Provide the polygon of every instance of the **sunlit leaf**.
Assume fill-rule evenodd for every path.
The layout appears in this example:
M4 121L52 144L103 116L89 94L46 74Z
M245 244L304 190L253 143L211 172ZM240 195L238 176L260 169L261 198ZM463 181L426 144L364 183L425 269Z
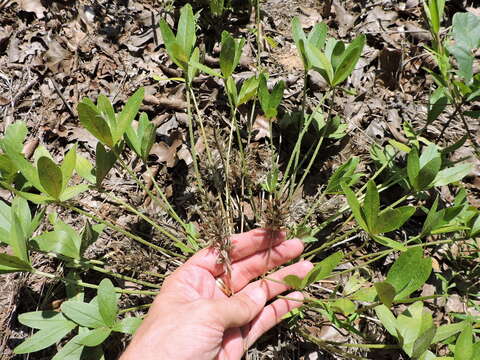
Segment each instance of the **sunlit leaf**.
M28 338L14 349L14 354L22 354L34 352L41 350L50 346L58 342L69 333L78 325L72 322L65 322L60 324L55 327L46 329L42 329L36 332L35 334Z
M109 279L104 279L100 282L97 294L97 298L99 309L100 314L104 322L107 326L111 327L115 324L116 316L118 311L118 307L116 297L115 289L112 283ZM93 344L89 346L94 346Z
M431 258L424 258L422 248L416 247L417 248L412 248L400 255L388 272L386 280L389 283L394 286L396 293L395 300L405 299L411 294L422 287L430 276L432 269L432 262ZM415 268L415 272L411 270Z

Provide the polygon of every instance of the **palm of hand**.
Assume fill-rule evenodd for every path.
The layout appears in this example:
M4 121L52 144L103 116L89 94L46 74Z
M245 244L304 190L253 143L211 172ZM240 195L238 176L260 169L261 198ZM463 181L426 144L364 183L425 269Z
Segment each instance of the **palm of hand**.
M276 300L272 304L265 306L266 301L288 289L285 284L264 280L251 281L271 269L301 254L304 245L298 240L284 240L284 234L280 233L273 240L272 256L266 265L267 249L272 244L271 233L265 230L255 230L248 233L232 236L232 290L237 294L229 298L225 295L216 284L216 278L223 277L223 266L216 263L216 254L210 249L202 250L166 279L146 319L133 339L131 348L144 339L149 339L143 346L158 343L153 358L198 359L240 359L247 348L253 344L259 336L278 323L283 315L301 303L297 301L287 300ZM313 266L308 262L301 262L287 267L272 274L268 277L281 281L287 274L294 274L303 278ZM301 293L295 293L290 295L301 300Z

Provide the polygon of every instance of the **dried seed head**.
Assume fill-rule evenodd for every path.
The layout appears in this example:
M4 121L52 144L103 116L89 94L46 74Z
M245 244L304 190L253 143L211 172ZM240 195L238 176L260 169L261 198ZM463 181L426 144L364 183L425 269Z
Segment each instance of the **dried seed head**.
M200 214L202 221L201 227L200 229L201 237L207 241L211 247L217 250L218 254L217 263L224 264L226 273L231 275L231 262L230 255L231 245L229 229L231 229L231 221L224 213L219 201L211 194L207 194L203 193L201 197L202 208Z
M274 198L266 201L266 205L263 214L263 226L268 229L279 231L283 229L288 220L289 211L289 207L288 202L278 198Z

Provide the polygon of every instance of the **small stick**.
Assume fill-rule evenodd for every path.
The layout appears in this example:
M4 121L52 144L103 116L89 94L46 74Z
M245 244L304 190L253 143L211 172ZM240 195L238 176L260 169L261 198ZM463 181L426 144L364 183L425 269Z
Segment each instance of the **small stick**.
M50 80L55 90L59 96L66 107L71 116L75 118L76 116L73 110L68 102L67 102L59 88L57 83L56 82L53 78L54 77L49 77Z

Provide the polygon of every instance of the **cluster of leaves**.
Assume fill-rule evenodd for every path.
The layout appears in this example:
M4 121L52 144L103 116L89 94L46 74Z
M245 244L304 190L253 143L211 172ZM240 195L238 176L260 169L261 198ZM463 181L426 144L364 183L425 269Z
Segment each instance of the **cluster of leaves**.
M463 13L456 13L453 17L451 29L446 39L441 39L441 24L444 13L445 0L429 0L424 2L425 13L429 23L433 39L432 47L427 49L436 61L438 68L438 72L429 71L435 80L437 87L431 94L427 125L431 124L451 104L454 108L454 115L450 118L460 117L470 138L472 139L466 117L479 118L480 112L476 110L468 110L464 108L480 98L480 73L473 73L474 51L480 47L480 17L469 12Z
M24 325L39 330L13 350L17 354L24 354L38 351L48 347L58 342L63 338L73 332L78 334L72 337L52 359L56 360L63 359L80 359L86 356L90 359L105 359L101 344L114 332L133 334L143 320L138 317L129 317L118 319L119 311L117 303L117 295L111 280L103 279L98 287L97 295L89 302L83 302L84 294L80 292L61 304L61 312L51 311L39 311L24 313L18 317L19 322Z

